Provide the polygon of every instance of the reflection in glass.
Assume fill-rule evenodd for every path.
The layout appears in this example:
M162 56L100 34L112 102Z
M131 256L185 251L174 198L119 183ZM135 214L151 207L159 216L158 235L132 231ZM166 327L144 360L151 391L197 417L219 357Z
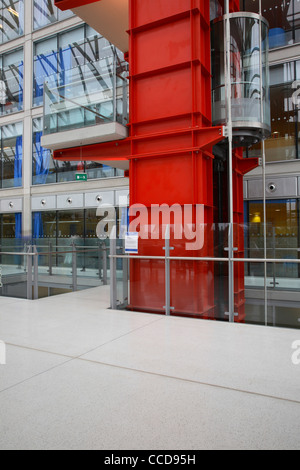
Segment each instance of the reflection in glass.
M271 162L297 159L299 157L298 146L299 108L297 110L298 96L298 77L300 77L298 70L298 65L299 61L293 62L286 63L270 67L270 89L271 111L271 136L265 142L266 161ZM260 156L261 150L260 145L249 148L248 156ZM296 100L293 98L296 94Z
M213 108L213 125L226 125L228 118L227 102L226 100L227 86L231 86L231 111L236 145L243 145L251 143L256 143L263 137L269 135L270 124L269 82L268 65L268 26L260 16L254 14L236 13L230 16L230 49L231 73L230 80L226 80L225 62L226 54L225 46L226 16L217 20L212 24L212 86Z
M56 22L73 16L73 14L71 10L64 11L64 12L58 9L54 6L54 0L33 0L33 20L34 24L33 28L36 30Z
M299 42L300 38L300 4L299 0L261 0L262 6L262 14L268 22L270 27L269 34L269 41L271 49L290 45ZM241 10L245 11L249 11L257 13L259 12L259 0L241 0L240 3Z
M19 50L5 54L0 57L0 108L1 114L7 114L20 111L23 109L23 89L24 73L23 50L19 48Z
M42 128L42 119L38 118L33 120L33 152L32 156L33 172L33 184L41 184L56 183L55 166L51 154L51 150L45 149L41 146Z
M46 135L66 131L73 129L97 125L112 122L110 121L118 122L124 125L128 124L128 118L127 114L128 110L127 102L128 88L128 82L126 78L127 66L127 62L119 63L117 55L115 53L113 56L107 57L105 61L98 61L92 71L89 66L84 66L66 71L63 76L63 84L60 79L61 74L49 77L44 86L45 91L44 98L44 134Z
M22 187L22 173L23 151L23 123L16 123L1 127L1 146L2 150L1 161L1 180L2 188L17 187Z
M2 0L0 3L0 42L3 43L14 39L24 34L24 0Z
M299 220L298 205L295 199L288 200L268 200L266 207L267 229L267 258L272 259L296 260L299 259ZM249 258L264 258L264 237L263 216L263 203L260 201L250 201L248 204L248 211L249 225L245 242L247 249L247 254ZM299 274L299 268L298 263L268 263L267 282L269 288L277 289L298 288ZM261 286L264 273L264 268L262 263L249 263L247 274L249 276L248 285L255 286Z
M83 70L80 68L85 65L91 74L99 74L97 66L101 65L102 70L106 65L107 57L111 56L115 49L108 41L86 25L84 25L66 32L59 34L45 40L39 41L34 44L34 73L33 96L33 103L35 107L43 104L43 85L45 80L50 76L57 73L58 85L66 85L75 78L74 74L79 78L83 76Z
M32 179L33 185L57 183L71 181L76 181L76 172L86 172L89 180L119 176L120 177L124 177L124 172L96 162L66 162L53 160L50 150L44 149L41 145L43 122L42 118L33 119L33 143L32 166Z

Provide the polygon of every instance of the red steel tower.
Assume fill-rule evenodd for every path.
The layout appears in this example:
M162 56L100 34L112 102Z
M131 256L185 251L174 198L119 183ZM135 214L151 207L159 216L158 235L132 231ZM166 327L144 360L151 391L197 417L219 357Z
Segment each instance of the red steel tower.
M204 245L190 251L186 251L186 240L174 240L174 221L171 214L171 236L172 256L201 257L214 257L214 224L219 223L215 197L223 199L222 222L228 222L227 180L223 180L223 191L222 195L214 173L214 160L213 146L224 140L224 126L212 126L211 26L210 21L210 0L55 0L56 7L63 9L71 9L116 45L122 48L129 63L129 88L130 106L129 137L124 140L84 146L78 153L78 148L63 149L54 153L54 158L64 160L129 161L130 195L130 205L141 205L148 208L148 216L153 205L179 205L192 207L190 223L195 224L197 207L202 207L202 222L204 229ZM214 297L224 294L225 289L216 288L215 278L222 271L223 276L227 276L226 269L222 270L212 261L183 261L171 262L171 304L174 314L184 314L206 318L219 318ZM130 310L164 313L164 266L160 261L136 259L131 262L130 277ZM257 159L243 159L243 152L235 148L233 155L234 220L235 224L243 224L243 175L259 164ZM235 271L235 310L239 315L236 321L243 321L243 309L244 275L242 263ZM162 256L164 243L161 232L159 240L140 240L139 254ZM244 243L242 230L236 230L235 235L236 256L243 257ZM233 12L239 10L239 1L231 0L229 9Z

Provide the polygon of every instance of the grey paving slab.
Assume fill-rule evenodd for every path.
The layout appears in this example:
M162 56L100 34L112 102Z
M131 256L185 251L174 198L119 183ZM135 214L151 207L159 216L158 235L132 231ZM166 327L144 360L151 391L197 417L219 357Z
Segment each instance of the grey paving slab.
M300 339L300 332L295 330L247 325L230 324L182 318L162 317L161 321L150 324L141 329L119 339L113 343L107 344L87 354L83 358L104 363L207 383L211 384L300 401L300 366L292 364L292 345L295 340Z
M158 450L222 449L299 449L299 438L300 406L292 402L243 393L170 378L121 369L78 360L73 361L51 370L0 394L0 449L73 449Z
M13 346L6 344L6 365L0 365L0 392L30 379L35 376L61 364L69 360L67 357L46 353L39 351Z
M36 301L26 301L19 303L13 303L5 308L0 309L0 339L9 343L43 350L49 352L77 356L85 353L99 346L117 338L158 319L150 315L141 315L129 312L116 312L100 306L97 300L74 299L70 296L67 301L62 301L61 296L52 297L51 302L42 300Z

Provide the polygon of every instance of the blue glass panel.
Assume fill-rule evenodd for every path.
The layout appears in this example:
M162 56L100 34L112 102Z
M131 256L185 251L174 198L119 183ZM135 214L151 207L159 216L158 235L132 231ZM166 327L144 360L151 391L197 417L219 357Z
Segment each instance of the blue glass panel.
M43 105L43 88L44 82L49 76L54 74L58 72L58 68L57 59L58 55L57 51L51 51L51 52L39 55L35 57L34 62L34 105Z
M49 173L51 157L51 153L49 149L44 149L41 145L42 131L36 133L34 138L35 140L34 144L35 148L35 173L36 177L35 180L35 184L45 184L47 180L47 177Z

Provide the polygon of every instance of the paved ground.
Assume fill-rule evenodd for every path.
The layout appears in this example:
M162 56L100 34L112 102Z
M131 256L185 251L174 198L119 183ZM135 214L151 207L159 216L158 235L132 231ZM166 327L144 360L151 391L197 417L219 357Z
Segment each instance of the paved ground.
M7 344L7 364L0 367L0 449L83 449L128 450L262 449L300 449L300 366L292 363L292 343L300 338L300 331L259 326L241 325L108 310L109 288L103 287L35 301L0 298L0 339Z

